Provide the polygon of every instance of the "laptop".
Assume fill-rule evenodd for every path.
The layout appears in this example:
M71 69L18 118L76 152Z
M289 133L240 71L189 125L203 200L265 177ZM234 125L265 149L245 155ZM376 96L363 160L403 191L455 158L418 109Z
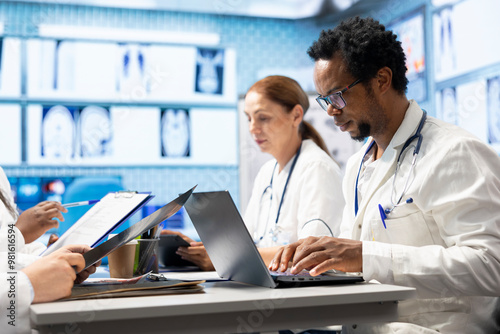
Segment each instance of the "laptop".
M318 276L310 276L306 271L295 275L288 273L270 272L261 257L247 229L245 224L228 191L217 191L213 192L205 192L193 193L185 204L185 208L205 248L218 274L222 278L250 284L272 288L306 286L328 284L343 284L363 281L362 277L358 275L340 272L323 274Z

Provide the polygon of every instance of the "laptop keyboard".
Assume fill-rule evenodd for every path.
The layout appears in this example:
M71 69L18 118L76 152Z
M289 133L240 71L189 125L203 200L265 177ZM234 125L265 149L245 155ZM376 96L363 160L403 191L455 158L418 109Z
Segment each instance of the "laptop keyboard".
M271 271L270 269L270 274L273 276L285 276L304 277L311 277L311 276L308 271L304 270L303 270L297 274L293 274L290 272L290 268L288 268L285 272L277 271Z

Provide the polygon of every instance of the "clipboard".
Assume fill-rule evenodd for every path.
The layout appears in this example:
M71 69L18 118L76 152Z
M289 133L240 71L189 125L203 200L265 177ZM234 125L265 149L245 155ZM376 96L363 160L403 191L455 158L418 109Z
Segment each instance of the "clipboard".
M85 244L91 247L94 247L104 240L108 235L119 227L146 204L154 197L150 192L120 191L109 193L96 203L53 244L43 251L40 255L45 256L52 253L57 250L66 245L75 244Z
M83 271L116 249L137 237L170 217L180 210L180 209L186 202L196 187L195 185L194 187L179 196L170 202L125 230L83 254L85 261L85 267Z

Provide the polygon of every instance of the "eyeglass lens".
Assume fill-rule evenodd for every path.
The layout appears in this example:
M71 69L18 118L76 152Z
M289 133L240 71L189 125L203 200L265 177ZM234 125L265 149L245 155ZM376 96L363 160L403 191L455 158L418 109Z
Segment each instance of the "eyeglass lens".
M324 98L318 98L317 100L321 107L327 112L328 106L330 103L334 108L339 109L341 109L345 107L345 105L344 101L340 95L338 94L333 94Z

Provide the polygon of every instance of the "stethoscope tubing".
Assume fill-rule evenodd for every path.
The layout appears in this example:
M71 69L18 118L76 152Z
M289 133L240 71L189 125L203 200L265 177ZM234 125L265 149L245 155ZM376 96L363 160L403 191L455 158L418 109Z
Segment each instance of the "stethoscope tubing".
M280 214L287 188L288 184L294 169L299 156L300 156L301 151L302 143L302 141L292 162L289 173L287 177L278 208L277 215L275 221L275 226L277 225L279 220ZM272 188L274 176L275 171L278 164L278 162L276 162L275 166L274 166L270 181L270 183L264 190L261 196L261 199L264 195L265 193L269 188L271 191L271 201L272 199ZM260 237L259 241L263 239L267 229L268 220L266 220L266 226L264 230L264 235Z
M403 146L401 151L398 156L396 164L399 165L401 157L406 148L408 148L413 141L418 138L417 143L413 152L412 167L413 168L416 162L416 159L420 151L421 146L423 138L421 132L427 117L427 112L424 110L418 127L414 135L407 139ZM355 213L355 217L357 214L359 209L358 198L358 185L360 173L366 156L372 148L376 141L372 140L364 154L360 164L355 184L355 201L354 205ZM394 206L398 205L404 195L404 192L400 197L398 201ZM412 200L409 203L413 202L413 198ZM379 205L380 209L382 207ZM392 194L391 199L392 201Z

